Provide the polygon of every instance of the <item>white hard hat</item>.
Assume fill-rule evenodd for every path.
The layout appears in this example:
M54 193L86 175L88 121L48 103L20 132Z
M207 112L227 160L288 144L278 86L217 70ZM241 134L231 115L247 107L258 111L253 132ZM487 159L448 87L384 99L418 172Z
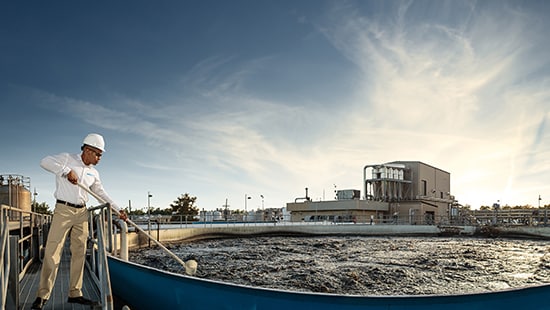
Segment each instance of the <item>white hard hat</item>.
M103 137L101 135L94 133L90 133L84 138L83 143L84 144L98 149L104 152L105 150L105 145Z

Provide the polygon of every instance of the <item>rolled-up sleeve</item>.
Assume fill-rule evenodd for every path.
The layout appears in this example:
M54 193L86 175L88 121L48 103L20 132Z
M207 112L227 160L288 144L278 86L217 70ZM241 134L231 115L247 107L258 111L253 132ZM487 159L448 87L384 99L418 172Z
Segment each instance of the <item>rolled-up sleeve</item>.
M40 161L40 166L44 169L58 176L62 176L68 174L71 170L71 168L67 166L69 159L70 154L66 153L62 153L58 155L47 156Z

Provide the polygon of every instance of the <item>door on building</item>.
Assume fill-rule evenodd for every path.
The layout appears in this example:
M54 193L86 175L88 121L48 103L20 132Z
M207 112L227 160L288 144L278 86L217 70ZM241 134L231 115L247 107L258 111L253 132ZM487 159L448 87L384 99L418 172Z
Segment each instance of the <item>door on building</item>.
M426 211L425 216L425 221L427 225L433 225L435 221L435 212L433 211Z

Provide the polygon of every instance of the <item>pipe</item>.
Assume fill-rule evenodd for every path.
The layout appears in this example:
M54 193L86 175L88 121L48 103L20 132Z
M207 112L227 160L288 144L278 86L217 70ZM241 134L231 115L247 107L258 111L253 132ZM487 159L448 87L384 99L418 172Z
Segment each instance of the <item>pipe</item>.
M126 222L121 219L116 219L115 222L118 227L120 230L120 258L125 261L128 261L128 246L127 237L128 227L126 223Z
M306 186L305 190L306 194L305 197L295 198L295 203L300 199L304 199L306 201L311 201L310 197L308 195L308 189Z

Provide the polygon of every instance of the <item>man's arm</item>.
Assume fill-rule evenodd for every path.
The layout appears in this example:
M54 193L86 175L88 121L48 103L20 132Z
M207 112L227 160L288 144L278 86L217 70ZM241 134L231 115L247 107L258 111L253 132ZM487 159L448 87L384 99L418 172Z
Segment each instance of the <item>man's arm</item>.
M58 155L47 156L41 160L40 165L42 168L58 176L64 176L68 174L72 170L67 166L69 159L69 153L62 153Z

